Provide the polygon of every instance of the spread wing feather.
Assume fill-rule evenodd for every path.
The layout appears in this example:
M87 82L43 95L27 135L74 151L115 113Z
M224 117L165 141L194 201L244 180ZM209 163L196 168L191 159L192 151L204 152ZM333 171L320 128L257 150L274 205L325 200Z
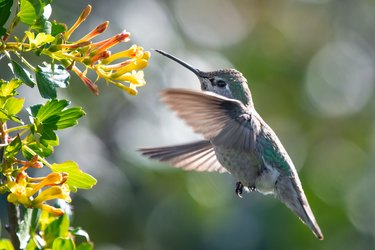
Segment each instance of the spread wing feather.
M216 171L222 173L228 171L217 161L213 146L209 141L205 140L192 143L174 146L151 148L140 149L141 153L151 159L156 159L162 162L167 162L177 168L181 168L185 170L204 171L211 172Z
M253 119L251 114L243 104L239 100L231 99L209 92L200 92L188 90L176 89L169 89L162 93L162 100L169 105L172 109L176 111L179 116L187 122L187 124L193 127L194 131L201 134L215 146L223 146L234 149L247 150L253 150L255 146L256 135L259 131L260 127L260 123L257 119Z

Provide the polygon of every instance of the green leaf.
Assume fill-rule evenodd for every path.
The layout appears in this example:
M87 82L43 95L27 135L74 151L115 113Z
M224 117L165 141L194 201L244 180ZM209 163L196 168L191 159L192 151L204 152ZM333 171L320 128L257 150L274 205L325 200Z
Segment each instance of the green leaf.
M66 31L67 29L67 28L66 24L62 23L59 23L55 21L52 21L51 24L52 24L51 31L51 35L54 36L55 36Z
M76 247L76 250L92 250L94 249L94 245L90 242L84 242L80 244Z
M31 222L30 228L31 232L36 232L39 222L39 220L41 213L41 209L34 209L36 208L32 209L32 213Z
M7 21L11 13L11 9L13 2L13 0L0 0L0 37L4 35L6 31L6 30L3 26Z
M42 131L40 139L40 143L43 145L47 147L50 146L58 146L59 144L59 139L57 135L53 132L53 130L46 129Z
M50 156L53 152L53 146L49 145L44 145L35 141L28 143L27 146L40 156L42 157L46 157ZM26 150L22 146L22 153L26 159L31 159L33 156Z
M44 66L38 66L36 72L36 78L38 87L40 93L43 98L52 99L56 98L56 87L62 88L66 88L69 84L70 76L69 72L66 70L64 66L56 64L52 67L50 64L44 63Z
M57 237L65 237L68 235L69 225L70 225L69 218L66 214L64 214L47 225L44 231L44 237L47 242L47 245L51 245ZM60 248L63 249L65 248Z
M35 82L33 81L32 76L28 71L15 61L13 60L11 60L12 69L15 76L23 82L30 87L34 87L35 86Z
M54 130L58 130L73 126L77 124L77 120L85 114L83 110L80 107L66 108L70 103L66 100L60 100L55 99L47 101L44 105L35 105L26 110L30 113L32 124L33 122L32 132L27 139L30 143L26 144L36 152L42 156L46 157L53 152L53 147L59 144L58 136L55 134ZM23 150L23 154L29 159L31 156L27 151ZM0 119L1 117L1 111L0 113Z
M52 2L52 0L41 0L41 1L44 5L45 6L46 6Z
M67 107L70 103L66 100L58 100L54 99L56 100L51 100L47 101L44 105L37 105L30 107L31 112L32 116L36 118L41 122L43 122L47 119L52 116L59 115L63 109Z
M36 241L36 237L39 235L35 235L37 236L32 237L30 241L28 243L25 249L26 250L37 250L41 249L41 247L39 248Z
M17 135L15 139L5 148L5 158L10 158L15 157L22 148L22 143L20 137Z
M32 217L32 209L27 209L26 207L25 211L26 210L23 216L23 219L19 225L17 235L20 241L20 249L24 249L29 241L31 237L30 232L31 223Z
M6 97L13 96L17 94L15 90L21 85L22 85L22 81L18 79L12 79L12 80L8 82L0 80L0 97Z
M22 99L11 97L9 97L5 99L5 102L0 109L0 118L2 121L11 120L16 121L14 122L22 123L22 122L18 117L14 116L21 111L23 106L24 101L23 97Z
M42 15L35 23L35 24L31 26L32 29L38 32L42 32L46 34L51 34L52 29L52 25L44 15Z
M14 248L10 240L6 239L0 239L0 249L5 250L14 250Z
M24 98L20 98L10 97L11 98L7 99L3 107L6 111L7 111L8 115L15 115L17 114L22 110L24 102L25 101Z
M46 5L42 4L39 0L20 0L20 9L17 15L24 24L32 26L36 21L43 13L43 7Z
M19 118L15 116L17 114L22 110L23 104L25 100L23 98L21 99L13 97L7 97L9 98L5 98L5 103L3 98L2 102L4 102L0 108L0 118L2 121L11 120L19 123L23 123L22 122Z
M45 105L34 105L28 109L29 113L41 123L46 129L50 129L57 130L62 129L76 125L78 123L77 120L85 114L81 107L73 107L68 109L64 109L70 104L67 100L59 100L55 99L47 101Z
M64 172L68 173L68 179L65 184L68 184L70 189L74 192L76 192L78 188L85 189L91 189L96 183L97 182L95 178L88 174L80 170L78 164L72 161L68 161L58 164L54 163L50 169L54 172Z
M85 114L81 107L72 107L74 108L70 108L63 111L58 115L58 119L57 120L55 116L50 117L44 121L44 125L48 126L56 130L58 130L70 127L78 124L77 120Z
M62 250L60 249L69 250L74 250L76 249L75 246L73 239L69 238L64 238L60 237L56 239L55 239L52 246L52 250Z
M3 27L0 26L0 37L4 35L5 34L7 30Z
M37 71L36 74L36 79L38 88L40 93L43 98L49 99L53 99L57 97L56 89L55 85L46 78L45 77L40 71Z

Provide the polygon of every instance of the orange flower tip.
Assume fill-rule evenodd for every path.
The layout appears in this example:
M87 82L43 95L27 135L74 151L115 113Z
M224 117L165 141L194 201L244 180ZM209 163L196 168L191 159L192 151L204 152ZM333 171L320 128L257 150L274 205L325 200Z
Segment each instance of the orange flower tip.
M84 20L85 19L90 15L92 8L92 6L90 5L86 5L88 6L84 9L79 18Z
M109 51L102 51L91 58L90 63L92 64L97 61L100 60L102 60L108 58L111 54L111 52Z
M43 164L40 162L36 162L30 166L33 168L43 168Z
M55 208L51 210L51 213L55 215L56 216L60 217L60 216L64 215L64 211L63 210L58 208Z
M130 33L125 31L125 29L123 32L118 34L115 36L115 40L119 42L126 42L130 41Z
M26 172L22 171L19 173L18 174L16 178L16 182L18 183L23 180L27 178L28 176Z
M97 85L90 80L91 79L85 78L89 81L84 81L84 83L91 91L92 92L96 95L99 95L99 90Z
M109 22L110 21L105 21L105 22L99 25L95 28L95 32L100 34L101 33L102 33L108 28Z
M80 41L88 41L100 34L104 32L107 29L109 22L107 21L101 24L96 27L91 31L79 40Z
M64 173L66 172L60 174L62 174L62 180L60 184L59 182L59 185L64 184L68 179L68 173Z
M63 175L62 173L58 173L54 172L47 175L46 180L49 184L55 185L59 185L63 180Z
M62 209L58 208L56 208L52 206L45 204L39 204L35 205L35 208L39 208L43 210L56 216L61 216L65 213L64 212Z

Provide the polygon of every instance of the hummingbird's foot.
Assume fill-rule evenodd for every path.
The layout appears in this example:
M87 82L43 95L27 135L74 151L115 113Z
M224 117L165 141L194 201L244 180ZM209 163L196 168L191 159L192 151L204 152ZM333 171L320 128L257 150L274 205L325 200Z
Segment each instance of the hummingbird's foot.
M242 195L244 186L239 180L236 184L236 188L235 191L238 197L242 198L241 193Z

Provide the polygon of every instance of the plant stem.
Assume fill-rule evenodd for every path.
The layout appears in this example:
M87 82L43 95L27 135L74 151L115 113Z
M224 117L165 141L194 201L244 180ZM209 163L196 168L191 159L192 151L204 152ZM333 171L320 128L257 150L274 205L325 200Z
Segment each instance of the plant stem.
M19 52L15 51L14 52L20 59L22 63L23 63L28 67L34 72L36 71L36 68L34 67L23 57L22 56Z
M20 243L19 239L17 235L17 230L19 223L19 210L18 206L17 206L12 203L8 202L8 228L7 228L10 235L10 239L15 250L20 248Z
M27 129L31 126L29 125L20 125L22 126L18 126L10 128L5 130L5 133L8 133L20 130Z
M42 157L41 158L39 155L38 160L41 162L45 165L50 168L52 168L52 165L46 160ZM31 149L31 148L26 145L21 146L32 155L34 156L38 154Z
M19 223L19 207L11 203L8 203L8 228L7 228L10 235L10 239L14 248L15 249L19 249L20 245L20 242L17 235L17 230ZM1 132L0 140L0 144L5 143L7 142L8 134L5 132L7 128L6 123L0 123L0 134ZM0 161L3 166L5 165L4 162L4 154L5 148L1 146L0 151ZM3 174L1 174L1 178L5 178Z

